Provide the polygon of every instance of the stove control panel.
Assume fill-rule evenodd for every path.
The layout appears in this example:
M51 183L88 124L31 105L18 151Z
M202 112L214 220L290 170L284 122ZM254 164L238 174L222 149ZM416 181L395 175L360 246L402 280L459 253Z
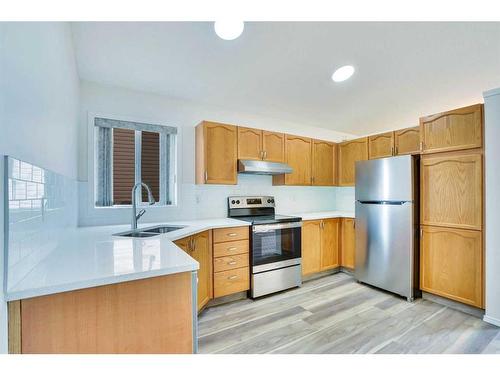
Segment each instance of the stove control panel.
M252 208L275 207L275 202L274 197L270 196L235 196L231 197L228 197L228 203L230 209L237 208Z

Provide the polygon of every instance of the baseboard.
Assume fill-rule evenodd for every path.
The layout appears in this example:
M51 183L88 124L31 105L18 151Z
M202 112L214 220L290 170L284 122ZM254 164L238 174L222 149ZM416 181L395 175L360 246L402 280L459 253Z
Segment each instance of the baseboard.
M474 316L483 319L484 315L484 310L476 307L471 306L439 296L426 292L422 292L422 298L451 308Z
M500 319L496 318L494 318L485 314L483 318L484 321L486 322L497 326L500 327Z
M320 272L305 276L302 277L302 282L305 282L321 278L325 276L335 274L340 272L342 268L338 267L329 270Z

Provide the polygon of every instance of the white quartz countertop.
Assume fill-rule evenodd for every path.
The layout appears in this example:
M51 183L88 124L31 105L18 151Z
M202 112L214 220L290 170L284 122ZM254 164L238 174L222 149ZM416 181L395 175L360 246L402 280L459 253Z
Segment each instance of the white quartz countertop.
M298 216L302 218L302 220L314 220L332 218L354 218L355 216L353 211L318 211L316 212L311 212L295 213L292 215L297 216Z
M89 227L82 227L66 231L51 253L31 270L25 278L7 290L6 299L9 301L98 286L184 272L196 271L200 264L175 245L172 241L209 229L240 226L249 226L247 222L226 218L212 219L141 224L139 229L159 225L167 225L186 226L184 228L168 233L146 238L133 238L113 236L113 234L130 230L129 225Z

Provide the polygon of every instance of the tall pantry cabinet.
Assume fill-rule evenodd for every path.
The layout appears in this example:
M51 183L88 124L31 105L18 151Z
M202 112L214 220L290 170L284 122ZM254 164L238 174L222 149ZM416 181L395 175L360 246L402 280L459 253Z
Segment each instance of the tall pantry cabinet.
M420 119L421 136L420 187L420 287L424 291L445 297L480 308L484 308L483 245L483 133L483 105L472 106L425 117Z

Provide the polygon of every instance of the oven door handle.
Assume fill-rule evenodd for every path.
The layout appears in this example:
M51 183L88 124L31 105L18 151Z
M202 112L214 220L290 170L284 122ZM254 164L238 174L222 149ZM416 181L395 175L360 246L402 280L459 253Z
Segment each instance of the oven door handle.
M291 222L289 223L265 224L259 224L253 225L253 232L256 233L260 233L274 231L282 229L295 228L299 228L302 226L302 222Z

